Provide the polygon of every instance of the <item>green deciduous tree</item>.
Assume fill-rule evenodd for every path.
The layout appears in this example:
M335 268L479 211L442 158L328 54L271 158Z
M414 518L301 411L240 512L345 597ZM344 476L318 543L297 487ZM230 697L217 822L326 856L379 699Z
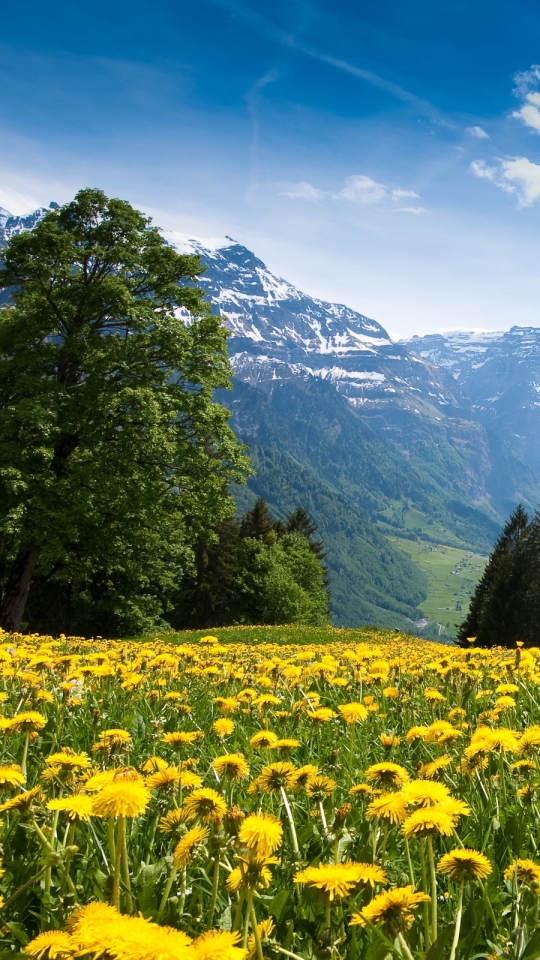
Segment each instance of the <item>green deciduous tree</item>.
M93 583L92 590L118 594L126 612L158 612L164 598L190 563L190 545L235 510L228 491L231 481L242 482L249 462L228 425L228 411L212 400L214 388L229 386L230 371L226 351L226 332L193 282L203 271L198 257L177 254L143 215L121 200L108 199L100 190L82 190L72 202L47 214L33 231L13 237L3 255L2 287L13 287L12 303L0 315L0 625L14 631L20 626L32 581L78 585Z
M322 543L311 539L317 528L308 512L300 509L289 515L285 522L273 520L264 499L260 498L240 519L223 521L216 531L216 540L201 539L197 545L195 570L183 577L171 622L176 628L199 627L215 627L238 623L264 624L297 623L320 625L327 623L329 618L327 580Z

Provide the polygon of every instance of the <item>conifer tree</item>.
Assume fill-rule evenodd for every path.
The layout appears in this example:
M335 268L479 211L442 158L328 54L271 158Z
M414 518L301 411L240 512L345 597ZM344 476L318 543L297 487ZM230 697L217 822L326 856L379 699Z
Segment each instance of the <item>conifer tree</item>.
M491 555L471 601L469 612L458 633L458 641L463 645L467 645L467 638L476 636L476 645L484 647L500 646L513 647L517 639L525 639L526 627L525 618L531 563L531 549L528 544L529 532L529 517L520 504L508 521Z

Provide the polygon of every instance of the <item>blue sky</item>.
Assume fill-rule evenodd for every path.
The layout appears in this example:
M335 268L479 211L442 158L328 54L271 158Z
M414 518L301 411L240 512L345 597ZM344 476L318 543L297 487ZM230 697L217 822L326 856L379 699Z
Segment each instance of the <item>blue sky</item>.
M540 66L540 7L537 2L389 0L368 3L333 0L202 0L191 4L156 0L95 0L91 3L21 1L4 6L0 52L0 204L18 214L53 200L64 203L82 186L97 186L150 212L161 226L198 236L231 236L253 249L274 271L314 295L349 304L386 325L395 337L458 326L503 329L515 324L540 325Z

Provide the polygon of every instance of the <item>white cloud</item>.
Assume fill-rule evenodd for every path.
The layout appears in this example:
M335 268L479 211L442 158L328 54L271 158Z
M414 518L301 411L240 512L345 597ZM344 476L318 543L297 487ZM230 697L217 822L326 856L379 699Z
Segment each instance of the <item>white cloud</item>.
M535 163L524 157L518 157L511 160L498 160L498 166L489 166L482 160L473 161L470 166L470 170L475 176L488 180L506 192L518 194L519 206L530 206L536 201L540 199L540 164Z
M508 180L517 182L520 201L520 206L531 206L536 200L540 199L540 164L536 164L524 157L520 157L510 161L503 161L502 166L503 176Z
M348 176L345 181L345 185L339 193L333 195L334 199L345 200L352 202L365 204L378 203L387 196L387 191L386 187L369 177L364 175Z
M282 191L279 195L294 199L301 199L313 202L319 202L326 196L325 192L320 190L309 183L304 181L292 185L290 191Z
M366 175L353 175L344 179L342 189L336 192L322 190L305 181L290 185L288 189L280 192L280 195L292 199L298 199L317 202L327 199L365 205L379 204L390 199L394 201L413 199L420 199L419 194L411 190L397 188L381 183ZM399 208L407 212L430 212L420 207Z
M400 189L393 189L392 192L392 198L395 200L411 198L412 199L419 198L419 194L413 191L404 190Z
M423 207L417 206L419 207L410 207L396 208L393 212L401 212L414 214L419 215L432 212L428 209Z
M477 138L482 139L490 139L489 135L482 127L478 126L467 127L466 129L468 133Z
M473 160L470 165L470 170L476 177L488 180L508 193L514 193L517 189L506 181L510 178L505 179L504 166L504 161L498 161L498 166L490 166L483 160Z
M526 125L537 132L540 132L540 112L535 102L540 102L540 95L536 94L530 94L526 97L528 102L521 107L519 111L514 111L512 114L513 117L522 119Z
M6 186L0 186L0 205L13 214L21 216L28 214L42 205L36 198Z

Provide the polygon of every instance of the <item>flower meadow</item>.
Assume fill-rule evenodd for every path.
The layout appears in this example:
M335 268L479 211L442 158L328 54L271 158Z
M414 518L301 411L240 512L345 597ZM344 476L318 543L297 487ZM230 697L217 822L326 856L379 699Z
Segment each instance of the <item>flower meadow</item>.
M80 957L113 960L312 960L384 960L394 958L534 960L540 956L540 767L540 649L490 650L448 647L392 633L337 631L328 643L226 643L212 635L177 644L161 639L138 642L0 635L0 838L1 848L0 951L12 957L58 960Z

